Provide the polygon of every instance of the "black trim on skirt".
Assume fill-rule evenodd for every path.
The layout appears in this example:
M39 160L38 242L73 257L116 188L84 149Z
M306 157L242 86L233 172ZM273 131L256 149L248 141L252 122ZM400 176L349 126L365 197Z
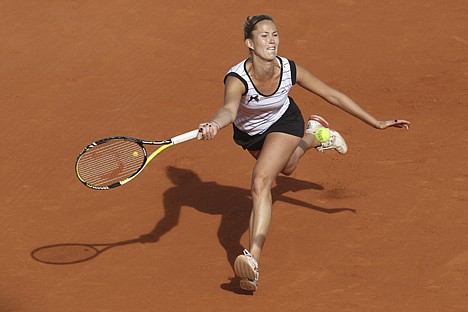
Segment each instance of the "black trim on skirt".
M278 132L290 134L302 138L304 134L304 120L301 112L299 108L291 97L289 97L290 103L288 108L284 114L272 125L264 132L253 136L251 136L245 132L240 130L233 124L234 135L233 136L235 143L248 150L253 151L257 151L262 149L266 137L269 133Z

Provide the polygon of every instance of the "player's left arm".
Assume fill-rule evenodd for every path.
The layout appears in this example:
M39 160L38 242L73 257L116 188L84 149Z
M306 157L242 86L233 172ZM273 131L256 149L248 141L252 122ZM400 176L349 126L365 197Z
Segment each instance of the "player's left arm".
M345 94L329 86L314 75L309 71L296 63L296 80L299 85L309 91L319 96L331 104L336 106L366 123L371 126L377 129L384 129L390 127L397 127L409 130L410 122L408 121L399 119L387 120L382 121L375 118Z

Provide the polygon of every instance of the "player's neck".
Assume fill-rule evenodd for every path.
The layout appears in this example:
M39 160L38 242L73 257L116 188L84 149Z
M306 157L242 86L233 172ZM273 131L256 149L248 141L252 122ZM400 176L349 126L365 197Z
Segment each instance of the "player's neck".
M250 58L247 66L247 70L250 76L256 79L261 80L267 80L276 77L280 71L280 67L277 60L278 59L270 60L261 59L257 57L254 59Z

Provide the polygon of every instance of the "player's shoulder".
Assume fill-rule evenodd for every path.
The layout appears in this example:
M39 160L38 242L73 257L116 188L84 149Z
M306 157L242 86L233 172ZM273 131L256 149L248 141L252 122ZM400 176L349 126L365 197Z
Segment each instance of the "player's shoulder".
M248 82L249 80L245 65L248 59L244 59L244 60L240 62L231 68L227 73L224 78L224 84L228 84L232 86L232 84L236 85L236 87L242 86L242 94L246 94L249 87L248 86Z
M285 66L295 63L291 58L283 56L278 55L277 57L283 65L284 66Z
M297 72L296 63L292 60L286 57L282 56L277 56L280 62L283 72L283 74L287 75L287 77L291 77L292 82L293 86L296 82Z
M245 59L230 68L228 71L228 73L235 72L233 73L242 74L244 71L245 73L245 65L248 59Z

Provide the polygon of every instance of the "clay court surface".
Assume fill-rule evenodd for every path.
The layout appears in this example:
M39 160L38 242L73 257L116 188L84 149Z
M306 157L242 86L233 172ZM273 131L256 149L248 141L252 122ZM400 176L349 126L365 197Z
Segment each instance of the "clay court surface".
M1 174L0 312L199 311L328 311L425 312L468 311L468 118L468 2L464 0L402 1L339 0L329 1L128 1L35 1L1 0L0 5L0 99L2 122ZM260 265L260 288L253 296L239 291L231 263L248 243L248 218L250 211L250 173L255 160L233 143L231 127L226 127L213 142L190 141L162 152L138 178L123 187L109 191L94 191L83 186L75 176L74 165L77 154L90 142L108 136L123 135L146 139L165 139L196 128L199 123L210 119L223 100L223 77L229 68L248 56L242 38L242 22L247 15L267 13L276 19L281 35L280 54L308 68L320 78L350 96L379 119L410 119L413 128L409 132L398 129L375 130L297 86L291 93L306 117L311 113L322 115L347 138L349 154L309 152L302 160L297 171L290 177L280 177L274 188L273 220ZM109 248L91 260L68 265L46 264L32 257L39 247L70 243L107 244Z

